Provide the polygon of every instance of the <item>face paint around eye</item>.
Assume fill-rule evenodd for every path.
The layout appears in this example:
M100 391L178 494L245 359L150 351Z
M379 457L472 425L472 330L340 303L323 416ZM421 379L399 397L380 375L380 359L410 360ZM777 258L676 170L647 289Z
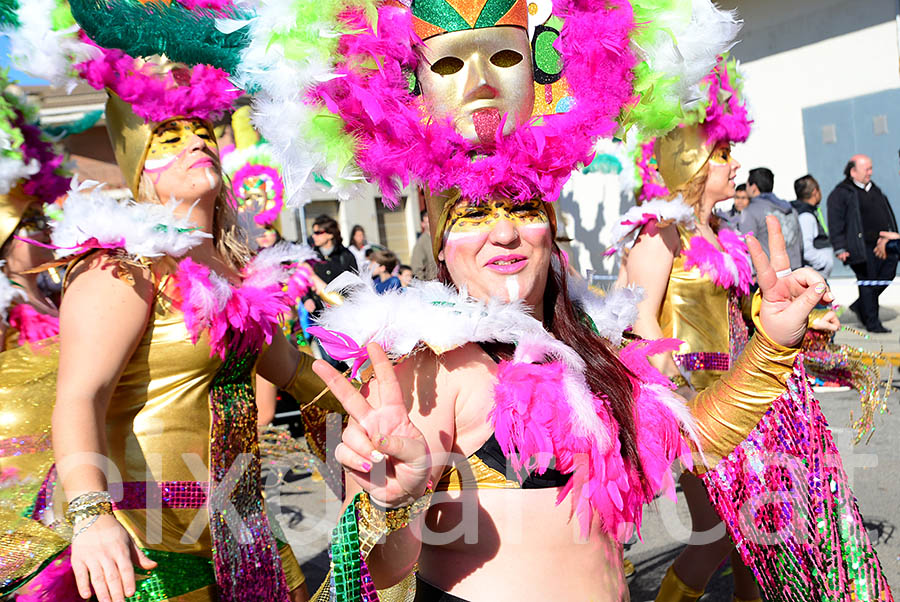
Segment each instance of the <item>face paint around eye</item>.
M518 227L545 226L549 225L549 220L541 202L537 201L531 201L527 203L516 204L509 201L500 200L480 205L462 202L453 207L448 218L448 224L447 233L459 234L490 231L502 219L508 220Z
M187 150L194 136L200 137L213 150L217 151L218 147L210 130L205 123L199 120L180 119L168 122L159 127L152 136L144 166L144 170L149 173L157 173L169 168L171 164Z

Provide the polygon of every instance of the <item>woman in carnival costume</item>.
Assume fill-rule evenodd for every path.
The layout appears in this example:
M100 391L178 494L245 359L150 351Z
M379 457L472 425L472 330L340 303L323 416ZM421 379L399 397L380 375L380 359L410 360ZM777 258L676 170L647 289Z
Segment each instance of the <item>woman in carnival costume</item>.
M604 303L569 287L563 260L553 243L553 212L546 207L577 162L586 163L594 138L615 129L610 120L631 102L630 77L636 72L646 76L653 64L616 60L629 54L628 32L658 15L634 15L627 4L588 6L557 3L529 24L525 4L490 2L467 5L421 2L407 8L379 7L377 30L343 36L337 78L311 93L339 117L358 144L357 162L364 175L380 183L388 201L396 195L397 182L412 176L423 182L443 284L421 285L379 301L365 282L342 279L350 301L324 314L318 335L333 356L354 360L354 370L376 374L360 393L323 363L316 366L353 418L335 454L351 476L347 491L354 496L332 538L332 576L321 597L376 599L376 590L398 583L417 565L416 600L627 598L619 540L640 524L641 508L660 490L670 490L669 463L692 449L720 459L741 443L774 401L784 396L796 352L811 307L829 293L819 277L808 271L776 277L783 249L776 248L774 270L757 245L754 254L763 283L756 316L760 329L730 373L694 400L691 417L642 357L674 346L670 342L634 344L617 354L612 346L621 340L622 293ZM411 92L403 93L403 67L416 73ZM604 90L603 101L618 107L591 104L591 90ZM562 59L546 60L556 34ZM343 16L362 30L362 13ZM565 580L556 571L564 557L567 567ZM877 561L868 568L879 587ZM393 65L382 57L392 49L397 55ZM361 71L357 66L378 63L377 70ZM715 464L698 464L698 472L715 468ZM423 107L432 118L422 125Z
M325 387L309 368L313 360L286 343L277 318L289 309L288 289L309 287L307 273L298 266L312 256L310 249L284 243L252 258L236 224L230 191L223 186L217 144L210 119L228 109L238 94L221 70L137 60L118 50L95 48L92 59L76 66L82 77L97 88L109 90L106 118L115 156L136 202L116 202L91 185L74 183L61 214L53 219L52 245L69 265L60 313L57 403L53 411L52 454L45 445L18 448L17 463L32 477L50 474L30 500L17 497L17 506L3 513L1 592L11 592L48 567L21 595L53 600L95 596L100 600L301 600L306 598L304 578L288 545L275 539L262 497L252 377L256 372L301 399L311 399ZM21 395L14 425L3 425L18 441L46 442L49 431L47 402ZM39 375L14 373L24 383L46 385L51 367ZM50 502L57 481L68 502L64 512ZM73 571L78 592L53 590Z
M612 251L625 250L618 285L640 286L645 292L634 329L635 334L650 339L665 337L682 341L679 348L654 358L654 363L689 399L726 376L749 339L744 313L752 283L751 260L743 237L721 226L713 214L714 205L735 195L734 177L740 165L730 154L732 144L746 141L752 124L742 98L736 63L723 58L705 81L705 102L688 113L689 119L666 136L641 145L637 163L643 185L637 194L640 204L625 214L612 237L618 241ZM735 579L735 601L760 599L759 587L744 561L752 565L769 599L792 599L803 592L778 587L798 573L813 581L815 591L868 591L869 575L848 571L830 584L819 571L819 565L829 562L826 549L810 549L810 557L774 569L768 563L785 552L762 552L753 545L754 532L742 524L729 505L728 494L733 492L736 498L761 492L751 473L740 482L720 470L699 478L686 472L680 480L691 511L693 532L707 540L689 544L666 573L657 601L698 600L719 564L731 553ZM740 456L769 451L758 443L769 433L767 422L787 418L778 414L791 404L781 403L779 410L773 408L747 441L726 459L730 470L744 469ZM834 313L811 312L809 328L834 330ZM736 554L731 538L724 535L712 542L722 514L731 536L747 545ZM718 504L711 504L704 483L717 483ZM833 498L837 506L848 503L842 491ZM816 406L804 409L817 420L822 416ZM814 490L812 500L826 492ZM748 489L741 492L736 481ZM788 544L795 534L784 537Z
M715 475L725 459L767 415L769 406L799 393L787 387L810 308L830 294L821 278L807 271L780 276L783 249L774 248L772 267L757 244L752 248L763 291L754 313L759 328L730 372L693 400L690 411L670 393L670 382L650 368L646 355L675 349L674 342L639 342L615 352L633 309L627 289L602 302L567 281L564 260L553 246L553 212L546 209L576 166L589 163L596 139L638 121L653 136L676 126L679 100L699 97L699 83L736 33L735 21L706 2L583 2L523 3L492 0L472 3L422 1L400 6L362 2L261 3L252 15L224 1L191 12L189 1L139 14L142 26L172 25L187 12L207 25L192 47L167 43L167 55L178 60L207 59L228 69L235 80L255 90L255 124L282 155L282 164L300 197L314 186L314 172L348 199L362 176L380 185L386 204L397 204L400 185L415 179L423 186L444 283L414 285L400 294L375 295L365 278L344 277L333 286L350 290L349 302L325 314L319 338L328 341L330 355L352 361L355 375L377 375L360 392L321 363L317 368L354 417L336 453L349 472L352 499L333 534L331 578L319 595L344 600L377 599L376 589L400 582L418 564L419 599L627 598L619 541L639 525L642 508L661 490L673 490L669 466L677 457L703 451L695 470ZM845 581L847 564L839 564L840 588L872 587L860 597L889 597L876 558L863 558L860 580ZM866 554L872 551L863 531L857 538ZM830 482L842 475L839 465L823 479ZM851 502L851 521L862 524Z
M63 172L63 155L58 153L34 121L33 109L12 89L6 78L0 78L0 135L5 150L0 151L0 351L45 339L58 333L57 284L60 277L55 270L48 274L31 273L32 269L53 258L49 251L28 244L24 239L46 240L46 220L43 210L45 204L53 202L68 190L68 179Z

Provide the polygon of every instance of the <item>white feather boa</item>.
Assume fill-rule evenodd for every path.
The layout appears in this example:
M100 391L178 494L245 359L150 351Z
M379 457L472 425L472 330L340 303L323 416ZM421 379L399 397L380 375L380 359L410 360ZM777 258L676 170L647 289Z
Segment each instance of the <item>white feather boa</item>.
M173 200L163 204L138 203L128 200L117 200L106 194L102 185L90 180L81 182L75 176L61 215L51 221L52 234L51 239L58 256L64 256L90 248L121 248L133 256L152 258L167 255L180 257L211 235L198 230L188 216L178 218L174 211L181 203Z
M643 226L654 220L662 224L678 224L686 226L690 226L695 223L695 214L693 209L684 203L683 198L680 196L670 201L663 199L656 199L631 208L622 216L618 224L613 227L609 233L610 247L605 254L610 255L621 252L633 245Z
M587 385L585 363L575 350L552 336L521 304L493 300L483 303L438 282L415 282L406 289L378 295L368 274L342 274L328 288L348 295L342 305L326 309L320 320L326 350L330 343L342 352L350 350L357 363L365 359L364 344L377 342L394 358L403 357L423 345L439 354L469 343L510 343L516 345L512 362L500 362L490 418L503 452L511 461L514 469L545 470L552 456L558 469L572 477L567 485L559 490L557 503L569 496L584 534L589 531L593 516L602 518L603 527L611 536L627 538L630 528L639 527L642 508L658 490L674 495L670 464L690 450L684 436L694 439L693 421L683 401L672 393L665 378L652 368L645 357L678 342L642 343L624 348L620 358L637 377L634 381L634 416L639 428L637 444L643 469L652 493L639 484L634 467L624 461L617 439L619 429L609 409L613 401L596 397ZM591 316L599 331L621 341L622 328L636 317L637 290L629 289L615 291L607 298L595 297L583 283L570 288L575 303Z

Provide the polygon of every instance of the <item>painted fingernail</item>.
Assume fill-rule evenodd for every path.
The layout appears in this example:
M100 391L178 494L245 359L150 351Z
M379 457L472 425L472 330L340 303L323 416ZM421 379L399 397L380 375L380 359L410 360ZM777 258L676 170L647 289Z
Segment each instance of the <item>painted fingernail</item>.
M387 441L387 437L385 436L380 436L377 442L377 447L382 447L386 445Z
M384 460L386 456L378 450L373 450L370 454L371 460L375 463L379 463Z
M823 293L825 290L826 286L824 283L820 283L815 286L815 292L819 294Z
M365 472L370 472L372 468L372 464L368 462L363 462L361 466L362 466L362 470Z

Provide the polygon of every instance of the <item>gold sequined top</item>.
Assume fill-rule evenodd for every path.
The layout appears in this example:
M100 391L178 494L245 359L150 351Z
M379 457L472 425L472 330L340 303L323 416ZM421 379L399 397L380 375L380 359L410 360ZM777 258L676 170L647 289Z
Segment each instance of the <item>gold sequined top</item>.
M165 274L161 280L144 335L124 370L113 393L107 412L108 453L124 482L161 481L208 482L210 417L209 388L222 362L218 356L211 356L205 333L194 345L184 322L184 314L173 307L174 281ZM116 516L141 547L211 556L211 541L206 519L193 527L193 541L181 541L199 510L163 508L149 512L145 510L116 511ZM110 488L116 487L110 478Z
M737 299L730 291L717 285L697 268L685 269L686 254L680 253L674 260L665 296L659 310L657 318L664 337L678 339L684 342L676 355L676 362L690 372L692 386L700 392L717 380L729 367L721 364L722 360L728 361L733 351L731 329ZM677 225L681 248L686 249L690 247L690 239L696 235L681 225ZM719 360L718 367L711 360Z

